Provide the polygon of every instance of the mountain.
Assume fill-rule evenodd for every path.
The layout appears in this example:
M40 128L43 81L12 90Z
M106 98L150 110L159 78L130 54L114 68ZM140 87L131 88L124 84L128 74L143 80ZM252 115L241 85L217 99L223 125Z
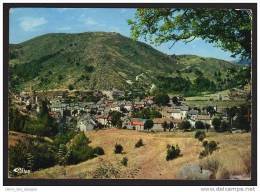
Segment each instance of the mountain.
M226 61L212 58L205 58L193 55L167 55L159 51L144 43L133 40L117 33L103 32L87 32L78 34L66 34L62 33L48 34L40 36L19 44L10 44L10 62L9 62L11 77L11 87L20 90L26 90L31 86L34 90L53 89L68 89L68 87L78 89L96 89L109 90L113 88L124 90L131 88L138 82L138 86L149 87L153 85L158 85L158 76L173 77L180 75L193 81L198 75L198 71L208 78L212 81L216 81L215 73L221 71L224 75L230 68L237 69L238 66Z
M250 66L252 61L250 60L252 59L239 59L231 61L232 63L240 65L249 66Z

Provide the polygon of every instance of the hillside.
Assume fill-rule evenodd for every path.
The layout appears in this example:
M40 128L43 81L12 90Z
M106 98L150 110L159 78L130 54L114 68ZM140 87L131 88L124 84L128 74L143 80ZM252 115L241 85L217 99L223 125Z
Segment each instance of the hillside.
M198 157L202 148L201 144L194 137L193 132L156 133L138 132L120 129L108 129L95 132L87 132L86 135L91 139L91 146L101 146L105 151L105 155L74 165L66 166L56 166L38 171L23 177L28 178L36 178L49 179L53 178L60 179L77 179L106 178L149 179L175 179L180 170L187 164L202 164L206 163L208 159L213 159L221 165L218 170L217 179L228 179L223 177L223 167L227 170L231 177L237 175L245 175L246 167L251 165L246 164L245 160L247 157L250 161L250 149L249 147L251 138L249 133L239 134L219 133L211 132L207 133L207 138L211 140L215 140L220 143L217 151L212 154L210 158L200 159ZM171 161L165 161L167 144L179 144L182 156ZM124 154L114 154L114 147L115 143L120 143L124 148ZM144 142L144 146L139 148L133 147L140 137ZM123 166L120 162L123 157L128 157L128 162L127 166Z
M168 77L181 76L184 78L189 78L193 81L198 75L198 70L212 81L215 81L215 73L220 71L224 74L231 68L237 69L238 66L225 61L211 58L205 58L192 55L169 56L162 53L144 43L134 41L117 33L93 32L76 34L66 34L60 33L43 35L22 43L14 45L10 45L10 67L12 76L11 81L11 86L17 90L25 90L32 86L33 90L56 89L66 89L71 85L76 89L99 89L108 90L114 88L125 90L135 87L137 82L140 87L151 87L152 84L159 85L158 76ZM141 83L136 80L144 79Z

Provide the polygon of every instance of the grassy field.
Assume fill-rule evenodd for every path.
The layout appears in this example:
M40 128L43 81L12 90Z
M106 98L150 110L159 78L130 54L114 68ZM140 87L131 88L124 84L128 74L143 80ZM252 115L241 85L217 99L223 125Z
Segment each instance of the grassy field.
M174 179L182 166L189 164L197 164L206 165L211 159L216 160L220 163L219 173L217 174L221 180L222 170L228 171L230 175L238 175L245 179L250 177L245 173L249 166L250 158L250 148L251 138L250 133L235 134L211 132L207 133L207 140L214 140L219 142L219 149L207 158L201 159L198 158L200 152L203 149L200 142L194 138L194 132L188 132L184 133L180 132L172 133L147 133L128 130L112 129L88 132L85 134L90 138L92 146L101 146L105 151L105 155L86 161L76 165L66 166L57 166L32 173L25 177L34 178L107 178L124 178L147 179ZM181 150L182 156L170 161L166 161L166 148L167 144L178 144ZM121 144L124 149L124 154L114 154L114 146L116 143ZM143 139L145 146L135 149L134 145L140 138ZM128 165L124 166L120 163L123 157L128 157Z

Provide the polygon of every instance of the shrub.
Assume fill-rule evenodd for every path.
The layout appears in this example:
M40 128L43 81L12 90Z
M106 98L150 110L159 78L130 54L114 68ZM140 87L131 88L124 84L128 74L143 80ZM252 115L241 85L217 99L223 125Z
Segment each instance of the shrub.
M74 87L71 83L68 87L69 90L73 90L74 88Z
M117 154L121 154L123 150L123 146L119 144L115 144L115 147L114 152Z
M93 149L94 154L99 155L104 155L105 154L103 148L101 147L97 147Z
M154 101L156 104L164 106L168 104L170 100L169 96L166 94L159 94L154 97Z
M83 132L81 132L73 138L72 144L69 149L67 155L67 160L68 164L76 164L83 161L96 157L95 156L93 148L88 145L90 142L90 141L85 135Z
M205 138L206 136L205 132L203 131L196 131L195 136L195 138L202 142Z
M142 138L141 140L140 138L136 144L135 143L135 148L140 148L138 147L144 146Z
M206 140L204 140L202 146L205 147L208 145L208 141Z
M93 178L101 179L105 179L118 178L120 174L119 170L112 164L110 163L104 162L106 163L102 163L93 173L92 172Z
M148 119L144 124L144 129L147 130L145 129L150 130L153 126L154 124L152 120Z
M212 120L212 124L214 128L217 132L221 131L220 127L221 123L221 119L217 118L215 118Z
M186 130L190 129L191 127L191 125L189 121L184 121L178 124L178 126L179 128L185 131Z
M180 157L180 154L181 150L180 150L178 145L174 146L172 145L173 146L168 146L167 144L167 151L166 160L168 161L178 157L179 155Z
M210 154L211 154L217 149L217 145L219 145L214 141L209 141L211 142L206 141L204 142L203 143L204 150L200 152L199 157L199 158L203 158L209 155Z
M214 141L210 141L207 146L208 146L208 149L210 154L217 149L217 143Z
M125 166L127 166L128 160L128 159L129 158L125 157L121 160L121 164Z
M196 121L195 126L196 129L205 129L205 126L203 122L201 121Z

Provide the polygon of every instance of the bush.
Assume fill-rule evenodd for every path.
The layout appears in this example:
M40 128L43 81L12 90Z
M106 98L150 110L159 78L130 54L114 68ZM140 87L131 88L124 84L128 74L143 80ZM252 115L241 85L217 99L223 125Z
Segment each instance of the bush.
M125 166L127 166L128 160L128 159L129 158L125 157L121 160L121 164Z
M206 140L204 140L202 146L205 147L208 145L208 141Z
M208 149L210 154L217 149L217 143L214 141L210 141L207 146L208 146Z
M148 119L144 124L144 129L146 130L150 130L153 126L154 124L152 120Z
M123 146L119 144L116 144L115 147L114 151L116 155L117 154L121 154L123 150Z
M191 125L189 121L184 121L178 124L179 129L181 129L185 131L186 130L190 129L191 127Z
M94 154L99 155L104 155L105 154L103 148L101 147L97 147L93 149Z
M222 130L220 129L221 123L221 119L219 118L215 118L212 120L212 124L214 128L217 132L220 132Z
M195 128L198 129L205 129L205 126L203 122L201 121L196 121L195 124Z
M140 148L138 147L144 146L142 138L141 140L140 138L136 144L135 143L135 148Z
M154 98L154 102L159 105L161 106L165 106L169 103L170 99L168 95L166 94L158 94L160 95L156 95Z
M68 87L69 90L73 90L74 88L74 87L71 83Z
M180 153L181 151L178 146L178 145L175 146L171 145L173 146L167 145L167 151L166 160L168 161L178 157L179 155L180 157Z
M202 142L205 138L206 136L205 132L203 131L196 131L195 136L195 138Z
M96 157L95 156L93 148L88 145L90 142L90 141L85 135L83 132L81 132L73 138L72 144L69 148L67 155L67 163L70 164L76 164L83 161Z
M204 150L200 152L199 157L200 158L202 158L208 156L208 155L213 153L217 148L217 144L218 145L215 141L209 141L211 142L206 141L204 142L203 143Z

